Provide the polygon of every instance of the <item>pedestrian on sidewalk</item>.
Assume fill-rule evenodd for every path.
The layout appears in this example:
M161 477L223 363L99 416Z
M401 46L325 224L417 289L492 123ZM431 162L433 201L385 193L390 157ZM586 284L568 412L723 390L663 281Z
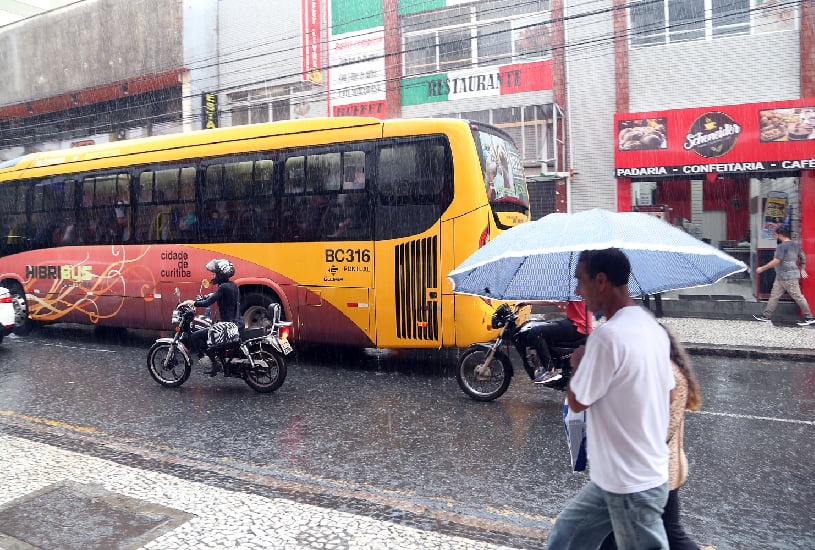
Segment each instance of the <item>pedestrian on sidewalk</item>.
M667 334L651 314L635 304L627 289L631 265L622 250L612 248L581 252L576 269L577 295L581 296L591 310L603 312L608 320L592 332L585 347L578 348L571 358L573 372L567 393L569 408L576 412L587 410L587 449L590 466L590 480L558 516L548 539L548 550L598 548L609 533L613 532L618 547L622 550L638 550L644 548L667 548L668 542L662 516L668 497L669 448L666 439L669 425L670 393L675 384L670 358L670 342Z
M685 409L698 411L701 406L701 393L697 379L686 350L677 337L664 324L663 326L670 339L670 356L676 386L671 392L670 417L667 440L670 452L669 469L668 499L662 517L668 540L668 550L699 550L698 545L689 538L681 524L678 489L686 481L688 473L688 463L683 444ZM598 550L617 550L613 535L609 535Z
M776 274L769 299L762 314L752 315L756 320L766 322L770 321L781 297L786 292L800 308L804 319L796 324L800 326L806 326L815 324L810 308L800 289L800 279L809 277L806 271L806 255L798 243L791 241L789 227L779 226L774 233L779 243L772 260L766 264L756 268L756 273L759 274L774 267Z

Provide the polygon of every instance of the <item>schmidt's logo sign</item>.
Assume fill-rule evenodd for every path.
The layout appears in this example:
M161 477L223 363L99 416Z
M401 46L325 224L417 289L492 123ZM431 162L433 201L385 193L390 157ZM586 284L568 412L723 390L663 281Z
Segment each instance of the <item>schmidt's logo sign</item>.
M742 129L729 115L719 112L707 112L696 119L691 126L683 146L685 150L692 150L702 157L713 158L723 156L733 148Z

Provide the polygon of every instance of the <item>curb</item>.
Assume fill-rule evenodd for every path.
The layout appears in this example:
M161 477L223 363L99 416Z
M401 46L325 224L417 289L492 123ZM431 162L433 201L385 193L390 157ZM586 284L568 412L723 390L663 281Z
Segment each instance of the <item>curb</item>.
M798 361L815 360L815 350L811 349L800 349L770 348L735 346L703 344L687 343L682 342L689 354L696 355L728 357L736 358L759 359L784 359Z

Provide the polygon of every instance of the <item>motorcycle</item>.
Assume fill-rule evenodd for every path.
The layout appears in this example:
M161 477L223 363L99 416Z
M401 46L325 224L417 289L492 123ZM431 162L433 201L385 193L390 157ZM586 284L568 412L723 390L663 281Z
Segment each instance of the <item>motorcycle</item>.
M224 377L242 378L254 390L261 393L270 393L282 386L288 373L284 357L294 351L288 339L291 322L281 321L281 306L275 302L268 306L269 324L265 327L240 330L240 342L207 350L222 360ZM172 323L175 328L175 336L158 338L152 346L148 354L148 370L155 381L166 387L177 387L182 385L191 375L192 358L189 348L190 335L198 328L207 328L213 323L207 316L195 315L195 307L181 304L180 293L176 288L175 293L179 302L172 315Z
M554 368L558 376L554 376L550 380L539 385L563 391L567 388L571 370L569 359L573 351L586 342L587 336L582 334L573 340L547 342L536 329L543 325L546 321L528 320L519 324L519 314L528 305L520 302L513 307L503 304L497 308L491 319L492 327L501 330L495 342L477 343L468 346L460 356L456 372L456 378L462 390L472 398L479 401L492 401L505 393L514 374L513 366L508 354L510 342L521 357L523 367L533 381L537 370ZM541 349L548 344L551 360L551 365L543 365L541 361ZM504 344L507 350L501 349Z

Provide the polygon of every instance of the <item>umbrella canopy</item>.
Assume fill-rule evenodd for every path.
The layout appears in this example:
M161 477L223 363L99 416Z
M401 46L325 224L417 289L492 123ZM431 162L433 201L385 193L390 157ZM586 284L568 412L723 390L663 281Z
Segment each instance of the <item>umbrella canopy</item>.
M454 292L504 300L557 301L580 300L575 291L577 282L574 273L580 251L616 247L628 256L632 269L628 287L631 295L636 296L712 284L727 276L748 269L744 263L653 216L632 212L613 213L599 208L575 214L555 213L535 221L513 227L487 243L448 275L454 286Z

